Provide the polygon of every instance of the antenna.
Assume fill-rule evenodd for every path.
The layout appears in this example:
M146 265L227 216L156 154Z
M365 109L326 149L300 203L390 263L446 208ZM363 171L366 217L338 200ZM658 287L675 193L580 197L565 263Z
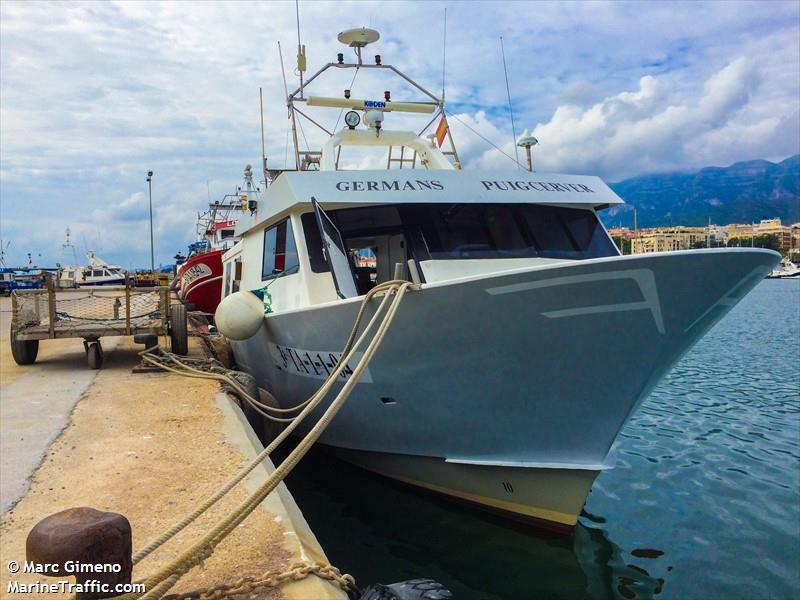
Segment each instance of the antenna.
M267 173L267 158L265 152L264 122L263 103L263 92L261 86L259 89L260 113L261 124L262 168L264 176L264 181L265 189L268 184Z
M515 125L511 100L507 69L502 35L500 39L502 57L505 77L505 81L507 89L508 103L509 107L515 153L515 157L518 164L519 164L519 159L517 145L517 140L515 130Z
M62 246L61 255L60 260L61 264L67 264L70 266L77 266L77 256L75 246L71 243L70 238L71 232L68 226L65 231L66 235L66 239ZM68 250L71 251L72 257L72 263L67 263L65 259L65 255Z
M286 97L287 107L291 121L293 140L295 153L295 170L300 170L300 164L298 144L296 124L294 109L288 91L281 45L279 40L277 43L278 47L283 79L284 86ZM300 91L302 95L302 87Z
M447 10L445 6L444 11L443 38L443 53L442 76L442 104L444 104L445 92L445 83L446 49L446 42L447 20Z
M300 27L299 8L299 0L295 0L296 8L297 39L297 68L300 80L300 97L303 98L303 89L304 85L303 78L303 74L306 69L306 64L305 47L301 43Z

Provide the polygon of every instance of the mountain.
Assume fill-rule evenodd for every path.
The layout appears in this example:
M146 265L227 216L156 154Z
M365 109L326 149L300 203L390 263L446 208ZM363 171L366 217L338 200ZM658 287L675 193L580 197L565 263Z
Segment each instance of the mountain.
M625 201L627 206L613 207L600 214L606 226L633 226L633 206L638 209L638 227L652 227L662 225L704 226L708 224L710 217L712 224L745 223L757 222L763 218L779 217L785 225L800 221L800 153L776 164L765 160L756 160L736 163L728 167L707 167L695 173L675 173L646 175L625 180L610 186Z

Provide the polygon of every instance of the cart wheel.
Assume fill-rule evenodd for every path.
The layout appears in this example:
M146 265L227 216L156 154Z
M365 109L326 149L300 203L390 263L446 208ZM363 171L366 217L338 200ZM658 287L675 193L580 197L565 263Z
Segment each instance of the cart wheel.
M182 304L173 304L169 310L169 321L170 329L171 349L174 354L183 355L188 355L188 331L186 307Z
M101 368L103 363L103 354L99 342L92 342L88 344L87 355L87 362L90 369L96 370Z
M24 365L33 364L37 358L39 345L39 340L15 340L12 333L11 344L12 355L15 361L19 365Z

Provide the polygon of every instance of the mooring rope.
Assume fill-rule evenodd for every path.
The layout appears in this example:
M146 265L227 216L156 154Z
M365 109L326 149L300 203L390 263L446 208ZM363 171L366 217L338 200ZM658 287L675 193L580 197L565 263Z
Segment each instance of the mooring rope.
M382 342L395 316L404 295L409 288L417 287L406 281L390 281L373 288L363 299L355 322L344 348L340 364L348 364L365 339L392 294L394 295L375 333L355 367L351 376L307 435L289 455L251 495L201 539L172 562L141 581L150 590L143 594L135 593L117 597L126 600L156 600L162 598L181 576L210 556L218 544L244 520L278 485L308 451L340 409L355 386ZM136 564L184 528L219 500L270 454L319 404L338 380L340 369L336 369L324 382L317 392L304 402L302 412L290 422L288 427L252 461L215 494L189 515L164 534L147 545L133 557ZM356 339L360 323L370 299L379 292L385 292L385 297L362 334ZM142 355L152 363L160 363L146 350ZM345 586L350 584L347 576L342 576ZM313 564L305 567L313 569Z
M195 520L224 496L270 455L294 430L307 415L316 407L332 386L327 380L320 389L310 398L311 402L306 401L304 409L277 437L234 477L196 509L160 537L150 542L133 556L133 563L136 564ZM374 325L386 302L390 296L387 293L384 299L357 342L358 346ZM362 310L356 320L354 330L360 323L364 311ZM352 335L345 347L348 353L351 345ZM140 354L144 357L148 356L146 351ZM176 370L179 374L187 375Z

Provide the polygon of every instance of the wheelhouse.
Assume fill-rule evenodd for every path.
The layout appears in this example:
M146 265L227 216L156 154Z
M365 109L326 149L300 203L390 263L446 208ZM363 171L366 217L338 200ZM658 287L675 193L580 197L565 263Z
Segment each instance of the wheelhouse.
M413 178L359 171L357 181L347 172L284 173L267 189L260 207L238 223L236 234L243 242L224 255L224 296L240 289L269 290L274 311L297 309L360 295L397 275L429 284L512 269L540 266L555 262L601 258L619 254L598 218L595 210L622 201L597 177L528 174L524 180L503 182L474 173L454 171L428 172ZM261 219L261 210L269 215Z

